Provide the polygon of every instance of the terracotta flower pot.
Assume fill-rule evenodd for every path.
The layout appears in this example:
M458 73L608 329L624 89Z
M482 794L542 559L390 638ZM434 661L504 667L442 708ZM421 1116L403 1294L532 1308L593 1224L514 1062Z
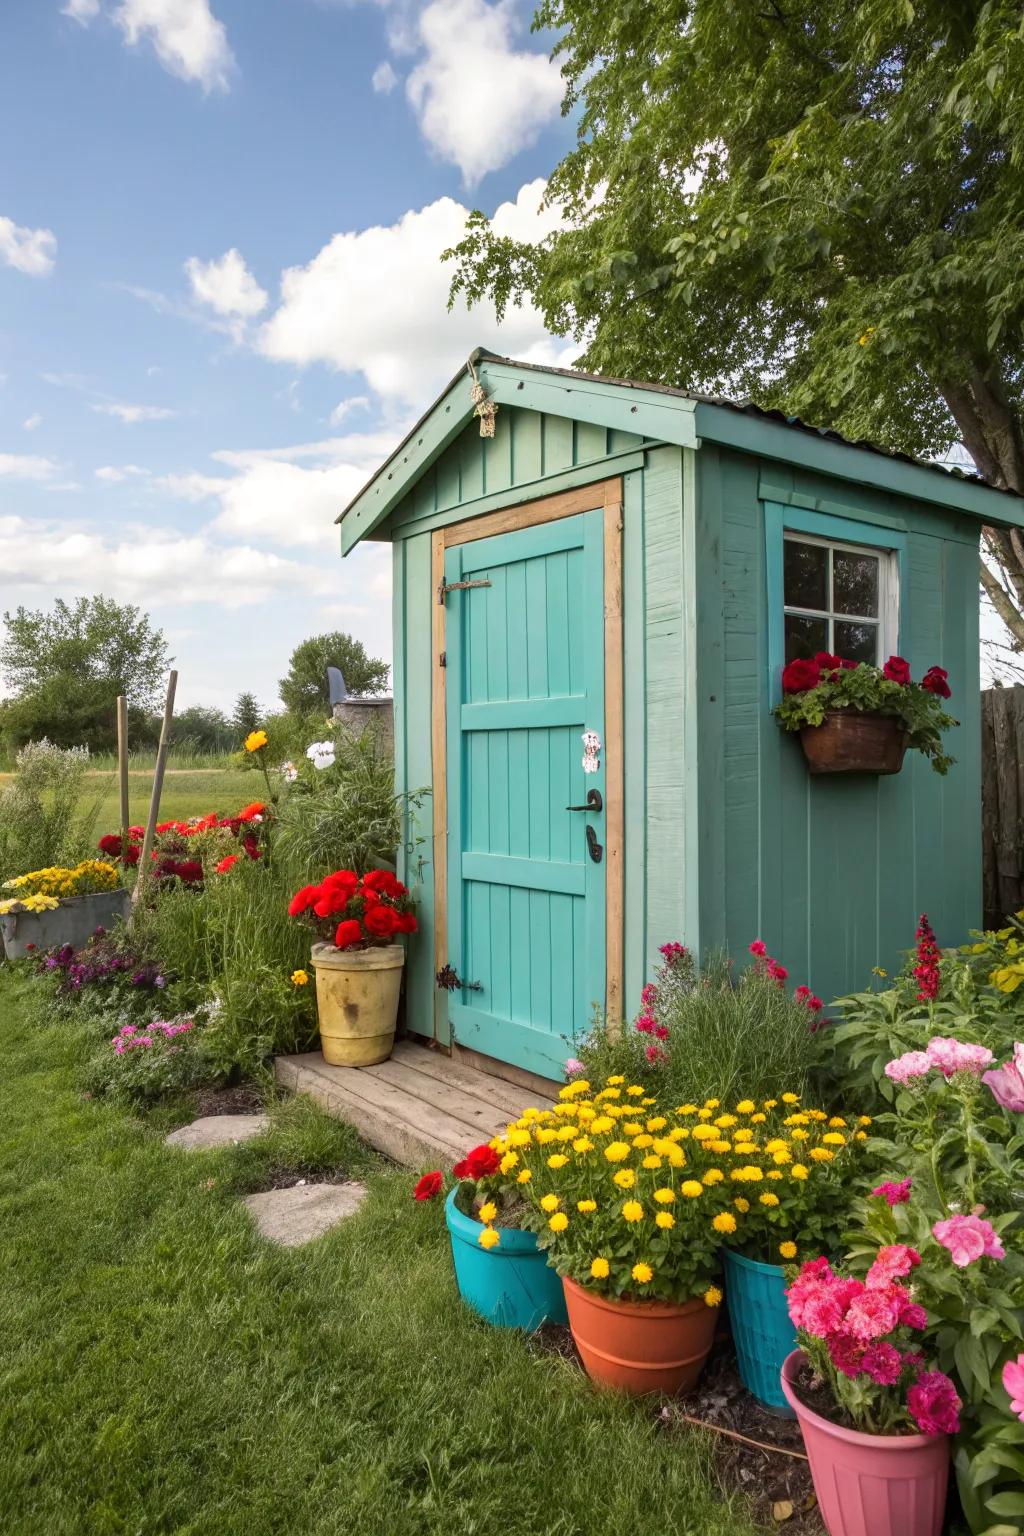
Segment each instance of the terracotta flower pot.
M328 1064L355 1067L369 1066L387 1060L393 1047L405 950L399 944L358 950L340 950L329 944L315 944L311 956L316 973L317 1008L322 1051Z
M680 1305L656 1301L611 1300L565 1277L564 1284L570 1328L588 1374L596 1383L637 1395L656 1392L670 1394L691 1390L698 1380L711 1347L719 1312L699 1298Z
M851 709L828 711L821 726L803 726L799 733L809 771L813 774L860 772L884 775L901 771L909 737L900 720L893 716Z
M949 1437L920 1435L877 1436L841 1427L819 1416L803 1404L794 1388L806 1356L799 1348L788 1355L782 1367L782 1389L800 1424L822 1517L830 1536L939 1536L943 1526L950 1457Z

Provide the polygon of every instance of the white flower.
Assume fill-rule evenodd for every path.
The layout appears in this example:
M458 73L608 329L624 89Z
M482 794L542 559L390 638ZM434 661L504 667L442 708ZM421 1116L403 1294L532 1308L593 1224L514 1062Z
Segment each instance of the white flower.
M286 761L280 766L280 771L285 782L292 783L296 781L298 777L298 771L294 764L290 761Z
M329 740L314 742L306 750L306 755L316 769L321 771L332 766L335 761L335 750L334 743Z

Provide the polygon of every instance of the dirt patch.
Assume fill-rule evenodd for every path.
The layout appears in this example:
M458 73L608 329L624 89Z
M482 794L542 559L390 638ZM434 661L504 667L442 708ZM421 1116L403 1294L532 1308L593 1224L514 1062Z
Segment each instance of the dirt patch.
M351 1181L351 1171L347 1168L340 1165L335 1167L317 1168L315 1173L277 1165L266 1171L252 1188L246 1187L246 1193L261 1193L308 1184L331 1184Z
M251 1114L260 1112L264 1107L264 1098L257 1086L251 1083L242 1083L232 1087L200 1089L194 1096L196 1118L218 1115Z

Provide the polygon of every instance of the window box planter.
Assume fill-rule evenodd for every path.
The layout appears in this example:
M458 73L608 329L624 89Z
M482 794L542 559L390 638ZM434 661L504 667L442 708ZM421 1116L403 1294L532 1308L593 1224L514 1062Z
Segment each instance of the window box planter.
M9 913L0 917L0 933L6 958L12 960L24 958L31 953L40 953L64 944L70 944L77 949L85 944L99 926L107 928L128 915L130 894L125 888L62 898L56 909L35 913L26 911Z
M785 1275L782 1266L760 1263L726 1248L723 1252L726 1297L740 1377L747 1390L769 1411L791 1418L794 1414L782 1390L780 1373L784 1362L796 1346L796 1332L788 1313Z
M696 1385L711 1347L719 1314L699 1297L681 1305L657 1301L613 1300L566 1278L564 1282L570 1328L588 1375L599 1385L616 1388L632 1395L687 1392Z
M886 775L900 772L909 741L909 736L901 721L894 716L873 712L844 709L827 712L821 725L800 727L799 737L811 774L830 774L856 772Z
M388 1060L393 1048L405 954L402 945L392 944L364 949L339 949L329 943L317 943L312 946L311 960L315 970L318 1019L323 1055L328 1064L362 1068Z
M457 1285L463 1300L492 1325L533 1331L546 1322L564 1324L568 1321L562 1279L548 1266L546 1254L537 1247L535 1235L529 1231L501 1227L499 1244L487 1250L478 1241L484 1225L457 1208L458 1185L446 1199L445 1216L450 1237Z
M814 1487L828 1536L940 1536L944 1519L950 1456L950 1437L915 1434L895 1436L871 1435L832 1423L804 1406L794 1387L806 1356L799 1348L786 1357L781 1374L782 1389L799 1422L809 1460Z

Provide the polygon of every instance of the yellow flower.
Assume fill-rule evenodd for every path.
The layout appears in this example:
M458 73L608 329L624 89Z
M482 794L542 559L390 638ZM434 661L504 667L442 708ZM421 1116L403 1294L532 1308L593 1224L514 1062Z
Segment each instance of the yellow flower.
M619 1086L623 1084L625 1080L624 1076L620 1075L612 1075L606 1079L608 1086Z
M720 1139L704 1143L707 1149L718 1154L726 1154L733 1150L731 1143L728 1140Z
M788 1149L781 1149L773 1154L773 1160L775 1164L783 1166L792 1162L792 1156Z
M865 1141L868 1139L866 1131L857 1131L854 1136L854 1139L859 1142Z
M702 1178L702 1182L706 1187L710 1187L724 1180L724 1175L722 1171L715 1166L705 1172Z
M484 1223L489 1223L493 1222L497 1214L497 1208L494 1202L488 1201L480 1207L478 1214L478 1219Z
M760 1111L751 1115L750 1119L752 1124L763 1124L766 1120L766 1115Z
M712 1117L712 1111L706 1107L697 1110L697 1119L703 1122L710 1121Z
M492 1227L484 1227L481 1231L478 1238L479 1245L487 1251L500 1243L500 1236L498 1231Z
M831 1146L846 1146L846 1138L839 1132L835 1131L825 1132L821 1139L823 1144Z
M549 1144L557 1138L557 1131L549 1127L541 1127L534 1133L536 1141L540 1145L544 1145Z
M556 1211L561 1203L558 1195L550 1193L543 1196L540 1201L541 1209L548 1213Z
M784 1104L794 1104L799 1103L799 1096L790 1092L781 1094L781 1099Z
M637 1148L645 1148L653 1145L655 1139L650 1134L643 1132L633 1138L633 1146Z
M595 1100L611 1100L618 1099L621 1095L621 1089L614 1087L606 1087L595 1095Z
M720 1101L716 1098L709 1098L705 1100L704 1107L712 1111L720 1107Z
M699 1123L692 1128L692 1138L699 1141L718 1140L718 1136L714 1128L704 1123Z
M510 1146L520 1148L530 1146L532 1141L531 1133L527 1129L519 1128L517 1129L510 1129L507 1139Z
M714 1125L721 1129L727 1129L737 1124L736 1116L728 1113L724 1113L713 1120Z
M841 1129L846 1127L847 1122L842 1116L834 1116L828 1119L828 1128L835 1129Z
M593 1259L590 1269L591 1276L596 1279L603 1279L608 1277L610 1269L608 1260L602 1257L597 1257Z
M659 1210L655 1216L655 1220L658 1227L667 1230L671 1229L675 1223L675 1219L670 1211Z
M736 1104L736 1109L737 1113L747 1115L753 1113L756 1107L755 1102L749 1099L745 1099Z
M572 1144L575 1151L580 1154L584 1154L594 1150L594 1143L587 1137L581 1137L574 1139Z
M872 1124L872 1117L867 1115L859 1115L857 1122L859 1126L866 1126Z
M513 1152L507 1152L501 1160L499 1167L500 1173L507 1174L515 1167L518 1162L518 1155Z
M677 1107L676 1112L679 1115L684 1115L689 1116L697 1113L697 1106L688 1103Z
M569 1160L565 1154L558 1153L553 1155L547 1159L547 1166L553 1170L557 1170L565 1166Z
M806 1165L801 1163L794 1163L790 1169L790 1177L799 1181L807 1180L809 1171Z
M665 1128L667 1124L667 1119L663 1116L658 1116L647 1120L646 1125L646 1129L650 1132L655 1133Z
M720 1306L723 1298L722 1290L715 1286L710 1286L703 1295L703 1299L706 1305L713 1308Z
M617 1141L608 1144L604 1149L604 1155L606 1159L612 1162L618 1162L622 1161L629 1156L630 1149L629 1144L625 1142Z
M797 1246L794 1242L787 1240L779 1244L779 1252L782 1258L789 1260L795 1258L797 1251Z
M557 1233L563 1231L568 1227L569 1221L567 1214L563 1212L557 1212L550 1217L548 1224L550 1230Z
M769 1099L763 1102L763 1109L768 1110L774 1109L777 1106L778 1100L774 1099Z
M591 1199L585 1199L577 1201L577 1209L580 1213L587 1214L594 1212L597 1208L597 1202Z
M698 1198L704 1193L704 1186L698 1181L692 1179L684 1181L680 1187L681 1194L688 1198Z
M613 1177L613 1182L621 1189L631 1189L635 1184L636 1177L633 1169L629 1168L623 1168L616 1171Z
M809 1133L806 1129L800 1128L794 1128L791 1133L792 1139L795 1141L801 1141L809 1139Z
M634 1121L630 1122L623 1122L620 1128L623 1134L633 1137L643 1134L643 1125L639 1122Z
M829 1162L834 1159L834 1155L827 1147L813 1147L810 1152L810 1156L814 1161L821 1162Z
M595 1118L590 1124L590 1130L592 1134L603 1134L615 1130L615 1122L613 1118L607 1115L602 1115Z
M247 752L253 753L267 746L268 737L265 730L259 729L251 732L245 737L244 747Z
M647 1108L655 1105L657 1101L655 1097L645 1097L640 1100L641 1107Z
M765 1178L769 1180L781 1180L784 1176L782 1170L777 1168L769 1169L765 1174Z
M759 1202L766 1207L777 1207L779 1204L779 1198L773 1191L768 1191L759 1195Z
M745 1197L736 1197L733 1201L734 1207L743 1214L749 1213L750 1208L750 1203Z
M621 1214L626 1221L631 1222L636 1222L641 1220L644 1214L643 1207L638 1201L632 1200L627 1202L623 1205Z
M663 1159L652 1153L644 1157L642 1161L642 1165L645 1170L653 1171L660 1169L663 1165Z
M522 1170L517 1176L516 1182L519 1184L527 1184L532 1178L532 1172L528 1168Z
M299 968L291 973L290 979L293 985L297 987L306 986L309 981L309 976L306 970Z
M740 1127L734 1133L734 1139L737 1144L753 1143L755 1133L749 1128L744 1128Z
M721 1234L733 1234L737 1228L736 1218L729 1211L722 1211L715 1216L712 1221L712 1226L715 1231Z
M654 1200L660 1204L670 1204L674 1202L676 1197L674 1191L666 1187L662 1187L654 1191Z
M650 1266L643 1262L637 1262L632 1268L631 1273L633 1280L639 1284L647 1284L653 1279L653 1271Z
M626 1089L627 1095L634 1097L642 1097L644 1094L644 1090L642 1086L634 1085L629 1085Z

